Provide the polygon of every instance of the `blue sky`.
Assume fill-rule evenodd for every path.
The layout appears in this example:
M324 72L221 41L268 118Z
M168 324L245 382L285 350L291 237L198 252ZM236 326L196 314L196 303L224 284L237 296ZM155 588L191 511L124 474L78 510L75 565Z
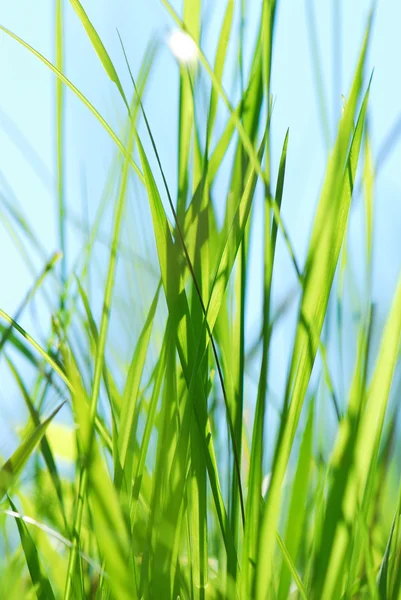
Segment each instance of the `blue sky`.
M0 191L10 202L19 202L49 255L57 248L55 175L55 137L54 76L26 50L0 32ZM323 176L327 152L318 105L307 18L307 1L281 0L278 10L272 86L275 103L272 127L273 169L275 173L286 129L291 128L284 201L284 216L293 242L301 260L304 255L313 214ZM342 105L341 94L347 94L363 36L370 1L350 2L336 0L314 1L314 7L331 138L335 135L335 124ZM83 105L67 90L66 95L66 146L67 202L74 214L81 215L83 190L86 189L91 215L97 206L115 150L107 135ZM379 2L369 60L369 69L375 68L371 95L369 119L375 155L400 114L401 83L399 76L401 4L396 0ZM125 86L129 90L129 80L121 55L116 28L121 32L134 73L138 68L148 42L154 36L163 37L173 24L159 0L141 2L84 0L83 5L114 60ZM400 162L401 144L397 142L381 171L376 182L374 269L374 296L382 319L388 308L400 268L401 193ZM66 74L116 129L121 131L124 109L114 85L109 81L70 4L64 1L66 48ZM162 48L152 76L145 104L164 167L173 191L176 186L177 66L167 48ZM48 0L3 2L0 22L50 59L54 61L54 3ZM13 314L34 279L2 224L0 222L0 307ZM355 202L350 221L350 254L356 273L363 256L363 223L361 198ZM212 60L225 2L208 0L205 4L208 23L203 42L206 53ZM290 323L279 330L274 340L273 370L278 394L286 369L284 358L287 348ZM276 266L275 299L278 303L293 287L287 253L280 247ZM259 19L260 0L248 0L246 17L248 30L245 47L246 54L250 55ZM0 410L10 414L10 404L19 403L18 392L6 378L4 364L0 364L0 378L8 383L0 388ZM21 320L24 326L49 328L49 315L42 307L35 322L28 311ZM261 293L260 262L255 259L252 279L252 296L258 299ZM258 300L249 307L248 330L255 333L260 313ZM71 255L79 251L78 238L71 227L69 242ZM37 273L44 262L32 253L32 260ZM229 69L224 81L227 90L231 90L232 78ZM257 226L252 239L259 240ZM235 59L235 46L231 44L232 58ZM257 257L259 247L256 240L254 250Z

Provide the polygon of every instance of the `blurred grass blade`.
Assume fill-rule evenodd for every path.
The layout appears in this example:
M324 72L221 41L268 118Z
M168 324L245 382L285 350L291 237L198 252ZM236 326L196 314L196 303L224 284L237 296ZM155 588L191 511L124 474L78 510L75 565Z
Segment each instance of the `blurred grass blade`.
M64 88L61 80L57 78L56 81L56 139L57 155L56 159L57 165L57 182L59 242L62 255L61 272L61 282L63 287L60 297L60 310L63 316L65 305L65 288L67 277L66 217L64 161ZM62 0L56 0L55 31L56 39L55 43L56 47L56 67L59 72L63 72L64 56L63 6Z
M29 303L35 294L37 290L41 287L47 275L53 270L55 266L62 256L60 252L55 252L52 256L43 269L21 303L19 307L14 315L13 320L14 322L18 321L22 313L25 308ZM13 324L11 322L8 327L0 337L0 352L1 352L6 342L9 338L13 328Z

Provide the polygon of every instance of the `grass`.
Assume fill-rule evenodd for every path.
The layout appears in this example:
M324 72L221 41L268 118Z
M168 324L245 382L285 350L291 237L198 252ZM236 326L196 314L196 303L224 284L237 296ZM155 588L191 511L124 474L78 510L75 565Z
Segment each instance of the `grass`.
M372 78L365 65L375 14L370 13L351 84L332 145L312 4L308 4L309 31L326 144L330 149L304 263L299 260L286 225L285 199L291 131L284 138L277 172L273 171L271 125L274 118L271 78L278 0L263 1L250 65L244 65L244 23L236 33L234 1L227 0L213 65L201 50L202 2L185 0L182 20L167 0L161 2L170 18L196 44L198 65L180 64L178 129L177 194L172 194L146 106L146 87L158 54L158 44L150 45L136 76L120 36L131 85L130 97L105 46L80 0L70 2L105 72L120 95L126 123L118 134L64 74L63 6L58 0L55 13L56 60L53 64L13 32L0 25L1 34L13 38L55 75L58 238L61 251L47 260L13 316L0 309L0 356L16 383L29 415L19 444L0 469L1 529L0 590L10 598L200 598L312 599L366 598L395 600L401 597L400 532L401 492L395 492L397 413L390 408L391 389L395 387L401 332L401 282L396 290L377 351L372 345L373 305L371 287L375 166L367 119ZM69 228L74 227L66 193L64 99L66 89L77 97L111 138L116 154L96 217L79 231L83 244L74 263L67 241ZM366 292L358 322L357 347L349 389L341 392L326 355L337 339L341 341L344 328L348 219L357 181L362 181L365 217ZM271 391L273 336L288 308L286 301L277 311L272 301L278 241L285 247L297 286L296 320L284 393L278 408ZM263 275L261 328L254 348L245 316L252 302L251 239L259 199L263 205L263 237L259 245ZM3 201L1 215L30 269L29 248L43 250L22 211ZM127 238L127 224L135 229L131 201L138 188L148 201L148 223L140 233L151 258L144 260ZM20 325L21 315L41 293L52 316L52 329L39 339ZM234 106L222 83L229 59L231 39L240 45L236 67L241 99ZM319 414L335 414L334 443L322 447ZM219 176L229 172L223 216L214 194ZM206 115L200 110L201 76L209 82ZM131 342L126 352L115 340L122 327ZM123 297L118 293L122 267L127 283ZM257 373L254 388L247 386L249 368ZM332 300L336 309L336 329L326 327L332 320ZM66 470L57 456L68 456L70 468ZM277 409L278 426L269 418L273 406ZM110 238L102 231L112 217ZM243 19L247 3L241 2L240 11ZM101 240L103 261L97 257ZM99 288L103 299L99 317Z

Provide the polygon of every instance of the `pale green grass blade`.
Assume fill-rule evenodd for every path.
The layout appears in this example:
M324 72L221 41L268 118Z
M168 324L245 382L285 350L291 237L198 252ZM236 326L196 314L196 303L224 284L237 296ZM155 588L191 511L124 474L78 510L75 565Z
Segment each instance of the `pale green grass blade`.
M218 43L216 54L214 69L215 76L218 81L222 80L227 53L232 28L234 9L234 0L227 0L227 5ZM207 130L207 135L209 140L211 139L217 111L218 101L218 95L216 89L212 87L210 100Z
M66 236L66 212L64 176L64 88L61 80L56 78L56 135L57 157L57 183L59 244L62 255L61 274L61 281L64 288L67 277L67 259ZM62 0L56 0L55 28L56 42L56 67L59 72L63 73L64 53L63 24L63 9ZM63 288L60 299L60 310L62 314L65 307L65 290Z
M303 600L307 600L308 597L306 591L297 571L295 566L287 549L281 537L280 537L278 533L276 535L278 544L283 555L284 560L289 572L290 572L298 589L300 595Z
M329 164L325 182L316 215L309 248L304 278L304 287L299 320L290 373L287 385L285 409L289 414L282 420L276 450L268 497L262 525L260 551L262 556L257 569L257 599L263 600L271 580L271 562L275 541L274 534L279 516L281 487L296 429L318 346L329 295L345 230L359 154L368 95L366 94L358 121L357 127L353 136L353 121L362 84L362 76L370 30L370 19L354 80L349 100L339 127L338 138ZM348 154L349 143L352 148Z
M63 402L43 421L37 426L19 446L13 454L4 464L0 470L0 499L6 494L8 490L20 473L26 463L45 434L47 428L53 419L65 403Z
M64 75L49 61L41 54L26 42L0 24L0 29L28 50L44 64L70 89L90 111L95 117L106 131L126 159L127 159L142 183L143 183L143 176L139 168L133 159L129 154L123 143L101 115L89 101L72 83L68 78Z
M129 113L130 110L129 105L127 100L121 83L116 70L111 59L98 34L87 15L82 5L79 0L70 0L70 2L73 7L86 31L90 41L98 56L105 70L111 81L115 83Z
M321 124L326 148L327 152L330 148L331 142L331 135L328 115L327 112L327 106L325 84L321 62L321 53L319 45L318 34L319 29L316 23L315 10L313 0L306 0L307 18L307 25L309 29L309 35L311 55L317 94L317 101L319 109ZM338 102L341 100L338 97Z
M46 277L54 268L57 263L61 258L61 254L56 251L50 259L46 264L42 271L39 275L34 283L27 293L13 317L13 321L18 321L22 313L25 308L29 303L37 291L43 283ZM0 338L0 353L9 338L13 329L13 325L11 322L8 327L5 331Z
M16 522L23 550L32 582L37 594L38 600L51 600L55 598L50 582L42 566L38 552L33 539L24 521L20 519L16 518L15 521ZM16 508L11 499L8 499L12 511L17 512Z

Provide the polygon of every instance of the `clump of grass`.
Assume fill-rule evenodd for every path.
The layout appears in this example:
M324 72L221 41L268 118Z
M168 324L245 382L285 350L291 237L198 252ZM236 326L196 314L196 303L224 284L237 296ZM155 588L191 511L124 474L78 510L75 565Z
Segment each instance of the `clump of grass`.
M59 238L62 253L49 260L13 318L1 310L0 348L31 415L21 443L0 469L3 551L0 582L8 597L123 598L325 598L398 598L400 593L399 520L401 499L395 503L392 527L381 517L389 502L383 494L395 434L396 414L386 415L398 354L401 331L401 283L397 289L371 370L371 301L361 322L352 382L346 396L338 400L326 360L327 339L322 334L337 271L341 288L345 262L347 225L357 172L363 173L367 229L367 269L369 283L372 246L373 160L366 123L371 82L364 77L373 16L371 12L351 85L329 157L304 264L299 262L282 215L291 133L285 134L277 173L271 168L271 70L278 1L262 2L260 25L247 78L244 64L242 28L238 69L241 99L234 107L222 86L234 20L234 1L227 1L213 66L201 50L201 1L185 0L182 20L167 0L161 0L199 64L180 64L177 196L172 195L146 108L145 91L158 46L149 47L136 80L121 38L122 49L131 79L131 96L125 91L112 60L79 0L70 0L110 80L116 85L126 117L126 128L119 136L63 73L63 27L61 2L57 1L55 66L13 32L0 28L51 69L57 78L56 111ZM115 143L117 155L98 213L75 265L68 258L63 134L65 86L82 101ZM294 272L300 297L294 338L277 431L267 427L272 336L281 316L273 311L272 294L277 241L282 238ZM263 192L263 239L260 245L263 268L263 314L261 332L255 349L258 373L255 398L246 389L246 370L252 359L245 314L253 296L250 275L250 239L256 196ZM157 267L153 279L148 264L145 269L124 237L132 175L147 197ZM59 290L49 301L53 315L50 337L40 344L17 323L21 314L48 277L56 277ZM106 241L107 257L100 319L90 284L97 261L94 243L100 240L106 204L114 206L111 238ZM111 323L120 319L120 328L132 325L127 314L148 291L151 296L130 340L128 364L122 361L112 342ZM327 456L318 455L316 406L329 398L337 418L335 443ZM218 216L213 190L229 155L232 159L223 220ZM210 90L206 117L200 117L197 98L199 73L208 78ZM137 287L121 299L117 294L118 260ZM35 239L27 224L9 212L5 216L26 243ZM319 399L310 383L317 361L329 395ZM52 421L60 411L72 415L74 429L61 424L58 436L52 435ZM64 473L55 455L66 451L74 468ZM55 395L61 399L48 418L43 415L46 399ZM28 361L37 378L28 388L21 361ZM18 478L29 460L34 474L28 487ZM216 134L220 103L226 111L222 133ZM274 436L273 455L267 461L266 444Z

